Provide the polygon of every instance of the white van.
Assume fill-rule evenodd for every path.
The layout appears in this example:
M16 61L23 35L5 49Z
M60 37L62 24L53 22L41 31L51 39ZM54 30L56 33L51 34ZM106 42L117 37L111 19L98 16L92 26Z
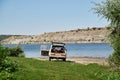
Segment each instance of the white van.
M47 50L41 50L41 55L44 56L49 56L49 61L51 61L51 59L63 59L61 60L66 61L66 57L67 53L65 46L65 43L56 42L52 42L50 46L49 51Z

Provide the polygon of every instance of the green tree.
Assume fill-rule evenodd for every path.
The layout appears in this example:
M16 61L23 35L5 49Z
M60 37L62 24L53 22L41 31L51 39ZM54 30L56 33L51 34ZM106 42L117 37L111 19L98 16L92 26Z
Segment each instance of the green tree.
M103 16L101 17L108 19L106 20L110 21L110 27L111 25L110 29L111 33L110 32L109 38L112 48L113 46L114 51L112 55L110 56L108 60L109 60L110 65L114 67L115 69L120 70L120 0L106 0L103 2L99 3L95 3L96 7L94 9L95 13L99 15L97 16Z

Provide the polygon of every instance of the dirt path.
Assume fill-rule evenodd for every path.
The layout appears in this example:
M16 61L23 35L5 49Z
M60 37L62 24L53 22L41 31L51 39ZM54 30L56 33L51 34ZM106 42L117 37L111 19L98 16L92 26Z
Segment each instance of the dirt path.
M65 60L68 62L73 62L87 65L88 64L92 63L96 63L100 65L108 65L107 60L103 58L96 58L82 57L69 57ZM36 58L34 59L43 60L48 60L48 58Z

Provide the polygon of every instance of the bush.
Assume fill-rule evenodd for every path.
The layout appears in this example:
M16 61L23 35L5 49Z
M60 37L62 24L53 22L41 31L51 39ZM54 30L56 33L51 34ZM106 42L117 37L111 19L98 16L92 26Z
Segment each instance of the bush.
M111 45L114 51L112 55L110 56L108 60L110 65L114 71L115 70L118 71L119 70L120 72L120 29L118 28L114 28L116 27L112 28L111 29L111 34L109 36L111 44Z
M8 48L1 47L3 46L0 44L0 62L4 59L9 55L9 51Z
M18 63L14 61L10 60L12 59L6 58L5 58L0 65L0 79L5 80L15 80L14 72L18 71L19 67L18 68Z
M6 58L5 59L1 61L0 69L0 73L1 71L5 71L11 73L12 73L18 70L18 66L17 62L10 60L12 59Z
M24 52L20 46L16 46L18 47L9 48L10 54L9 52L9 56L16 57L25 57Z
M13 74L12 74L4 71L0 73L0 80L16 80L16 79Z
M98 28L94 27L91 29L95 30Z
M15 80L15 78L13 74L14 72L18 70L18 62L17 64L14 60L13 62L10 58L7 57L10 55L10 51L8 47L7 48L3 47L2 46L0 43L0 79L5 80Z
M120 71L120 55L116 54L116 52L114 52L110 57L109 55L108 61L112 69L112 70L116 71Z
M99 73L95 74L95 76L99 76L100 79L109 80L120 80L120 72L108 72L102 73L104 72L97 72Z

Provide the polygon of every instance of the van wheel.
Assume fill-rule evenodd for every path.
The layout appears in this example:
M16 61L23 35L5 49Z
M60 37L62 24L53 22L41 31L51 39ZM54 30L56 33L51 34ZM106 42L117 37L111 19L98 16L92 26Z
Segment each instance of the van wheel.
M51 58L49 56L49 61L51 61Z
M66 61L66 58L63 58L63 61Z

